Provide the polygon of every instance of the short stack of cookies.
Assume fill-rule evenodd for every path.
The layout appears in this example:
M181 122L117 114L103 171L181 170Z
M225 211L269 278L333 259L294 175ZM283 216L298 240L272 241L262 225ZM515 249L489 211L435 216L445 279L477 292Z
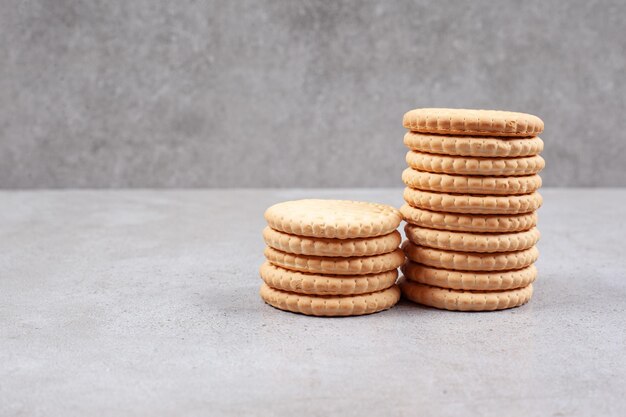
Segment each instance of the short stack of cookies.
M265 215L268 225L263 231L263 237L267 245L265 252L266 262L260 267L260 275L264 282L260 290L260 295L265 302L279 309L315 316L347 316L369 314L387 309L396 304L400 297L400 290L396 284L398 269L405 261L404 252L399 248L401 241L400 233L396 230L402 219L400 212L391 206L371 203L341 200L310 200L285 201L266 209Z
M543 131L544 124L538 117L522 113L482 110L444 109L415 109L404 114L403 124L409 131L404 138L404 143L410 150L405 157L409 167L403 173L405 205L400 210L406 222L405 231L408 239L402 246L408 258L401 286L404 296L415 302L442 309L472 311L497 310L520 306L530 300L537 271L534 264L539 255L535 245L539 239L536 211L543 202L538 191L542 183L538 174L546 163L540 155L544 143L537 135Z

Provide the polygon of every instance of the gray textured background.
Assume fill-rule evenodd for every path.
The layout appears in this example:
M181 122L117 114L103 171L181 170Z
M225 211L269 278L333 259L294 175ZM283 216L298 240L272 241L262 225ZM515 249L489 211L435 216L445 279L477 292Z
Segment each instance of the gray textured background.
M402 114L411 108L433 106L495 108L532 112L546 121L544 156L549 163L543 175L545 185L626 185L626 143L624 122L626 107L626 1L432 1L373 2L369 1L182 1L152 0L132 1L8 0L0 2L0 187L377 186L399 186L404 162Z

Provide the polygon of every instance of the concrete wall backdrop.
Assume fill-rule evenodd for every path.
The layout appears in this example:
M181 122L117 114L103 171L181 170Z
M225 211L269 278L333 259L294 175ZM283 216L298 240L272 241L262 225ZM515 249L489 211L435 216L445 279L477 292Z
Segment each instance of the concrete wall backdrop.
M411 108L436 106L508 109L535 113L544 119L547 167L543 175L545 185L580 186L626 186L626 1L617 1L376 1L214 1L120 0L98 1L58 0L5 0L0 3L0 187L72 187L401 186L400 176L404 163L402 114Z

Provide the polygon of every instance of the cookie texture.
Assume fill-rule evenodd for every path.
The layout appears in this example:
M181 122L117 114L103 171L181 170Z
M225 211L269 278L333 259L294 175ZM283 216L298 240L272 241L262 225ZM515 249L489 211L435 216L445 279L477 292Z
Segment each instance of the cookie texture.
M517 251L527 249L535 245L539 240L540 234L537 228L533 228L527 231L507 233L478 233L462 232L431 229L409 224L404 228L407 238L416 245L446 250L466 252L482 252L484 253Z
M437 108L421 108L408 111L403 118L403 126L411 131L429 133L487 136L512 136L529 137L538 135L544 130L544 122L536 116L523 113L494 110L484 110Z
M397 269L376 274L348 276L349 275L333 275L311 274L288 270L274 265L266 261L261 266L259 272L261 277L266 284L273 288L296 293L318 295L350 295L376 292L390 287L396 282L398 275Z
M486 233L486 232L501 233L523 231L536 226L537 222L537 215L535 212L522 214L510 215L488 215L436 212L413 207L408 204L404 204L400 209L401 214L406 222L427 228L458 231Z
M537 175L510 177L499 177L452 175L419 171L412 168L406 168L402 174L402 180L408 186L415 189L437 192L469 194L504 195L529 194L535 191L541 187L542 183L541 177Z
M533 288L532 284L522 288L499 291L464 291L440 288L422 284L407 280L403 280L400 285L404 296L411 301L424 305L442 309L458 311L489 311L506 309L520 306L526 303L531 299L533 292Z
M535 266L531 265L522 269L503 271L460 271L445 269L435 268L409 261L402 267L402 271L406 279L419 283L437 287L461 290L477 290L488 291L505 290L524 287L534 282L537 276L537 270Z
M539 155L511 158L462 157L445 155L436 155L422 152L410 151L406 155L406 161L409 166L415 170L456 175L504 176L521 176L537 174L545 167L545 160Z
M395 305L398 301L400 297L400 290L396 284L387 289L372 293L360 295L346 296L316 296L293 293L274 289L264 283L261 287L260 294L263 300L268 304L279 309L308 315L319 316L349 316L369 314L388 309Z
M376 255L390 252L398 248L401 242L401 236L399 232L395 231L389 234L370 238L350 239L341 239L319 238L306 237L288 234L266 227L263 231L263 237L267 245L281 251L296 254L319 256L347 257Z
M346 275L361 275L378 273L395 269L404 263L405 259L402 249L397 249L392 252L374 256L341 258L343 257L320 257L304 255L295 255L279 251L270 247L266 247L264 253L266 258L273 264L291 270L312 273Z
M397 209L387 205L364 202L341 200L331 200L309 199L283 202L274 205L266 210L265 215L268 224L272 229L291 234L303 236L342 239L372 237L388 234L394 231L401 221L401 216Z
M514 252L494 253L461 252L457 251L449 251L419 246L409 241L406 241L401 245L408 259L414 262L438 268L466 271L496 271L518 269L524 268L534 263L538 258L539 254L537 248L534 246L528 249Z
M442 193L419 190L408 187L404 191L404 198L407 203L414 207L433 211L478 214L515 214L532 212L538 209L541 205L543 201L541 195L537 192L523 195L501 196L488 195L482 196Z
M404 137L404 144L409 148L416 151L434 154L438 154L458 156L510 158L515 157L524 157L537 155L544 149L544 142L538 137L517 139L507 138L474 137L464 136L451 136L424 134L413 132L407 132Z

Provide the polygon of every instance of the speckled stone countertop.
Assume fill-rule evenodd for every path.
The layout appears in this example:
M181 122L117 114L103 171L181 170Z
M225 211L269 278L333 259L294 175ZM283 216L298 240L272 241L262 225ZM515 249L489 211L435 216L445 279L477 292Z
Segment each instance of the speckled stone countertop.
M626 353L626 189L543 189L544 205L539 213L542 236L534 298L527 306L493 313L456 313L420 307L405 301L389 311L362 317L323 319L281 312L264 304L258 296L258 268L262 261L263 209L278 201L308 197L350 198L401 205L401 189L359 189L331 190L273 189L269 190L109 191L0 191L0 415L177 415L309 415L538 416L626 415Z

